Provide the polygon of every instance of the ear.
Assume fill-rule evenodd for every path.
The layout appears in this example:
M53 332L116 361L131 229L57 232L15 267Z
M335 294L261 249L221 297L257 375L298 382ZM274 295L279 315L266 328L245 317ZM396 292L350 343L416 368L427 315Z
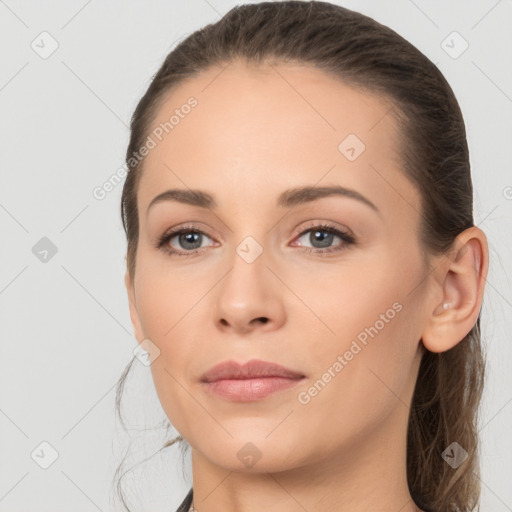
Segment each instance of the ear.
M486 237L482 230L474 226L462 232L454 241L453 248L448 256L442 256L447 260L440 265L436 274L436 284L438 288L434 298L429 305L431 310L428 314L428 318L422 336L423 344L428 351L440 353L449 350L462 340L470 331L476 323L481 308L488 268L488 249Z
M126 289L128 294L129 308L130 316L136 339L140 343L144 340L145 336L143 334L138 312L135 295L135 290L134 285L131 279L128 271L126 271L124 280Z

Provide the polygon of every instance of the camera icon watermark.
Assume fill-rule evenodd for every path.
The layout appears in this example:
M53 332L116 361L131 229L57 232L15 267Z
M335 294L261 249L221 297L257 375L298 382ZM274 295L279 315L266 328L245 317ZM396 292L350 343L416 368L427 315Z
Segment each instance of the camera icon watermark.
M261 459L262 455L261 451L251 442L247 442L237 453L237 456L242 463L247 467L252 467Z
M149 338L145 338L133 351L133 353L137 360L145 366L150 366L160 355L160 350L156 344L152 342Z
M55 448L47 441L42 441L31 453L31 457L34 461L37 464L43 469L47 469L59 458L59 454Z
M58 49L59 45L58 41L49 33L46 31L42 31L31 43L31 48L43 59L47 59Z
M248 263L254 262L263 252L263 248L252 236L248 236L237 246L236 251L238 255Z
M47 237L42 237L32 248L32 252L41 262L46 263L56 254L58 250L56 245Z
M354 161L365 151L366 147L362 140L358 137L355 134L351 133L338 145L338 149L343 156L352 162Z
M461 445L456 442L452 442L442 453L442 457L452 468L456 469L468 458L468 454Z
M453 30L441 43L441 47L452 59L456 59L460 57L468 48L469 44L459 32Z

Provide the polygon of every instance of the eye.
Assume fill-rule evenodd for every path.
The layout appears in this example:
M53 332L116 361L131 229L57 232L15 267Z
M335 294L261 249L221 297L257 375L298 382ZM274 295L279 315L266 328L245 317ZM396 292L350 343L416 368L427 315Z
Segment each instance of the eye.
M204 241L204 237L209 238L204 232L192 226L187 226L174 230L172 230L163 235L157 242L157 247L168 254L187 257L198 253L200 248L202 248L202 242ZM176 240L173 245L178 245L178 249L170 243L174 238Z
M355 238L347 232L330 225L322 224L318 225L314 225L302 232L298 238L299 242L298 246L303 247L306 252L323 254L337 252L344 250L350 245L355 243ZM337 245L331 246L337 237L339 239L343 242ZM311 243L314 247L304 247L304 243ZM305 238L305 242L300 240Z
M313 224L308 229L301 231L298 237L299 243L294 245L300 247L304 251L309 253L320 254L339 252L345 249L350 245L356 242L355 238L347 232L333 226L325 224ZM213 240L201 230L194 226L184 226L169 231L157 240L156 247L167 254L187 257L199 253L200 249L204 248L203 242L207 239ZM332 245L338 238L342 243L332 246ZM309 248L303 244L310 243L314 246Z

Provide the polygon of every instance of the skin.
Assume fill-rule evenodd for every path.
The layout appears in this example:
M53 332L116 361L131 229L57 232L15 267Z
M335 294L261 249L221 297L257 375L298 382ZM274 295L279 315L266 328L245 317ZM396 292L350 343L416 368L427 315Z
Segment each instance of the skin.
M423 349L441 353L457 344L472 328L480 311L488 262L487 241L482 231L475 227L461 233L449 254L429 257L417 238L419 193L403 174L395 152L400 142L387 99L355 89L312 67L280 63L255 67L234 60L228 67L213 68L181 84L166 97L152 126L163 122L192 95L199 103L146 157L138 192L140 232L135 277L125 276L131 318L138 343L148 338L161 350L151 369L159 399L170 421L191 446L195 508L200 512L227 511L366 511L417 512L407 487L405 442L409 407ZM208 393L198 379L210 367L229 358L241 363L254 358L275 362L302 373L307 377L295 387L254 402L230 402ZM371 326L397 302L403 308L305 405L298 400L298 393L310 389L365 328ZM287 189L306 185L320 186L339 185L358 191L378 208L378 212L351 197L332 196L286 208L276 206L277 196ZM155 241L171 228L189 223L204 233L200 252L188 257L170 255L155 247ZM172 201L158 203L146 212L152 198L171 188L206 190L216 199L217 209L205 209ZM323 222L352 232L357 242L348 246L335 235L329 246L343 249L326 255L304 251L321 247L308 229ZM353 132L367 147L352 163L338 149L339 143ZM251 264L238 255L237 246L250 235L264 251ZM236 454L250 441L262 457L250 468ZM182 252L192 251L189 244L175 236L171 245Z

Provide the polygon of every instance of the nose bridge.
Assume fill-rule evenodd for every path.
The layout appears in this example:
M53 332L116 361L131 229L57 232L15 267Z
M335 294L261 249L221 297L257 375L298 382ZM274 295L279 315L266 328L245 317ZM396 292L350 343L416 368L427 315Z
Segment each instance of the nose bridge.
M236 218L229 219L231 226L231 231L230 235L232 247L234 251L232 257L231 264L243 268L247 265L247 270L250 274L253 264L260 273L264 267L263 261L268 261L270 254L270 244L273 231L269 229L264 221L265 215L260 215L264 206L258 202L250 201L244 206L240 205L239 213Z
M270 253L256 237L263 238L264 230L259 230L257 236L247 235L236 245L230 259L230 269L218 288L215 299L215 321L224 326L229 326L244 333L255 325L254 320L259 320L263 323L273 325L278 324L282 321L283 307L273 273L267 268Z
M233 254L230 259L231 269L225 279L224 292L234 298L239 297L241 302L247 302L250 296L254 302L260 296L267 295L269 284L269 272L266 266L268 262L268 255L262 243L258 242L251 234L243 238L234 248Z

